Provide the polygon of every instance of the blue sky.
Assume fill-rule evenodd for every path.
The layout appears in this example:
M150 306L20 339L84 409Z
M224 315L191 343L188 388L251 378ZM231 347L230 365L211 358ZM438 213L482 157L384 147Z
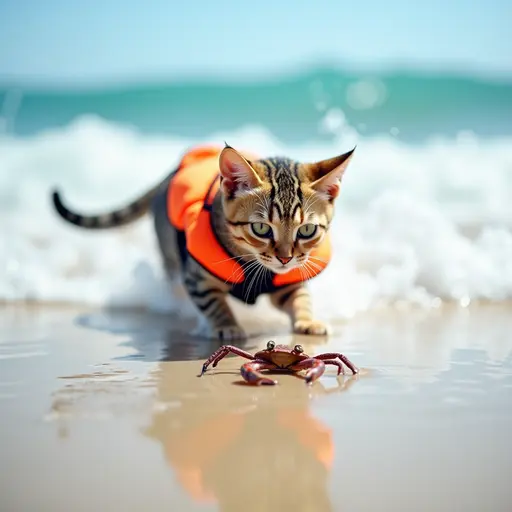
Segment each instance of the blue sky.
M305 62L312 64L323 61L366 67L402 67L512 76L512 38L510 30L512 11L510 0L432 1L417 4L411 0L366 1L316 0L312 1L264 0L249 2L231 0L197 1L148 0L144 2L125 0L89 0L82 2L67 0L0 0L0 80L79 83L178 77L185 75L252 76L298 67Z

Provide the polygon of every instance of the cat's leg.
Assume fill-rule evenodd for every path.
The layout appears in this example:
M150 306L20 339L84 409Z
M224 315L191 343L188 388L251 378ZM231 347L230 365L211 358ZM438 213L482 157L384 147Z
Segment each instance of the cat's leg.
M329 334L329 329L327 325L313 318L311 298L309 291L304 284L299 284L288 287L273 293L270 297L271 301L274 306L288 314L292 323L294 333L298 334L317 335L325 335Z
M221 282L216 280L204 269L193 260L189 259L185 268L184 279L184 284L192 301L202 314L203 318L206 322L206 332L203 333L210 338L220 340L225 342L230 341L243 340L247 338L245 331L238 323L227 301L227 297L229 288Z
M170 223L167 216L166 201L166 192L164 188L154 199L152 206L154 221L154 226L166 274L170 281L174 296L179 300L182 286L196 308L200 310L203 323L203 334L211 338L226 341L242 340L246 338L245 332L238 324L226 300L229 287L221 282L216 280L204 269L193 260L188 258L184 269L182 268L176 231Z

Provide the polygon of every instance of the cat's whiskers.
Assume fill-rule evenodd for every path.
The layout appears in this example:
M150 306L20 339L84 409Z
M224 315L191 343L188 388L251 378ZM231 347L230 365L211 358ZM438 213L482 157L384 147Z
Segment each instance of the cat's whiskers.
M304 269L303 271L303 267L301 264L298 268L301 275L301 280L303 281L307 280L305 278Z
M246 257L250 256L254 256L254 254L252 253L248 253L246 254L242 254L230 257L222 260L218 260L214 262L211 263L214 265L215 265L232 260L237 260L237 259Z
M258 275L261 270L261 267L253 267L251 270L250 274L246 274L246 285L248 282L248 287L247 285L244 289L244 298L246 301L250 294L250 291L256 275Z
M264 281L266 274L270 271L265 267L263 265L262 269L263 267L263 272L261 274L261 284L263 284L263 279Z
M302 266L306 274L307 279L310 279L314 274L313 270L309 267L309 263L311 262L306 261Z
M225 283L232 280L236 281L244 274L250 270L250 269L259 264L259 262L254 255L254 258L250 260L244 262L234 269L230 276L225 280Z
M254 271L253 271L250 277L249 285L244 294L245 299L246 301L249 296L250 292L253 286L257 281L258 283L258 276L262 275L266 272L267 268L262 265L259 265L261 266ZM245 278L249 278L248 274ZM250 270L254 270L254 266L253 268Z
M320 200L321 200L321 197L317 195L313 195L315 196L310 196L306 201L303 207L303 209L304 215L308 214L311 208Z
M327 264L329 262L324 259L314 256L309 255L308 259L309 258L311 260L317 260L323 263Z
M309 267L320 271L323 270L323 267L317 263L312 261L308 261L304 264L307 266L309 266Z
M270 206L269 198L268 198L266 194L257 193L257 207L261 208L261 212L268 213Z
M271 208L269 196L265 194L260 194L262 195L259 195L260 200L262 199L265 203L264 208L268 209L266 210L269 211L270 211L270 206Z
M316 196L310 196L308 197L307 197L302 206L302 209L305 215L307 213L309 206L311 202L315 197Z
M240 278L242 273L250 272L249 271L250 269L258 265L260 263L259 262L256 257L255 257L250 260L242 263L232 276L235 280L236 279Z
M268 218L268 214L269 212L268 208L264 205L260 203L257 204L257 209L255 209L255 213L257 213L261 218L264 222Z

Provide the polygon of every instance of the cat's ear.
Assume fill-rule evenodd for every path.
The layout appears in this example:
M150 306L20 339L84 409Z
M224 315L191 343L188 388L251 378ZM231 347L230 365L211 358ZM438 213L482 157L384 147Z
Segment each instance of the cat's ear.
M263 184L261 180L256 172L245 158L233 148L226 144L219 157L219 165L221 177L221 185L223 190L227 197L233 197L240 193L246 192L259 187Z
M345 153L330 159L320 161L312 164L308 164L308 168L310 177L310 182L309 186L314 190L324 195L331 200L338 196L342 177L347 167L351 160L356 147Z

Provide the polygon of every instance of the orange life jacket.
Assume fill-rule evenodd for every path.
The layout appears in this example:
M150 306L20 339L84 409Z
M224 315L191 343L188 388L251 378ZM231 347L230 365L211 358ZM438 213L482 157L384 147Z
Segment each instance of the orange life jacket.
M203 146L191 149L185 154L170 181L167 193L167 212L170 223L178 231L178 244L183 264L189 256L191 257L213 275L231 286L230 294L249 304L254 304L260 294L273 292L288 285L298 283L315 276L325 268L331 257L331 247L328 233L320 245L312 251L312 256L316 257L315 264L303 275L298 268L284 274L276 274L268 271L260 286L248 295L245 288L246 278L240 258L234 258L221 243L213 230L211 217L212 205L220 185L219 158L221 147ZM244 153L245 157L250 160L257 157Z

